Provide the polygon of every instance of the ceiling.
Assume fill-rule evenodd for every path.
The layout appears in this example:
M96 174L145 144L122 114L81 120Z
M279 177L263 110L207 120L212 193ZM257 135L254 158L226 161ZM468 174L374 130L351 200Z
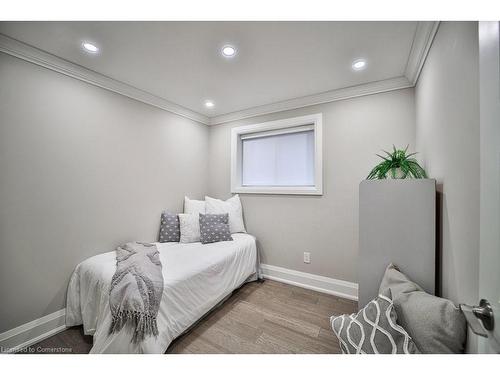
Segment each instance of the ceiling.
M368 83L404 76L418 29L418 22L0 22L0 33L61 58L208 117L212 118L234 112ZM99 54L89 54L81 48L82 41L90 41L100 48ZM221 49L227 43L237 48L236 56L229 59L222 56ZM353 61L361 58L368 62L365 70L355 71L350 67ZM214 108L205 108L207 98L215 103Z

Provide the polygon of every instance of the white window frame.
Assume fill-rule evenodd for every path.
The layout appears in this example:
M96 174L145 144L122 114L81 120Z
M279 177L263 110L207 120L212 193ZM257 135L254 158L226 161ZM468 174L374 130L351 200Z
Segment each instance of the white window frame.
M283 194L306 195L323 195L322 140L322 113L315 114L244 126L236 127L231 130L231 193L264 194ZM242 136L254 133L279 134L291 133L297 131L296 127L303 127L306 126L312 126L314 133L314 165L315 169L314 178L314 186L242 186Z

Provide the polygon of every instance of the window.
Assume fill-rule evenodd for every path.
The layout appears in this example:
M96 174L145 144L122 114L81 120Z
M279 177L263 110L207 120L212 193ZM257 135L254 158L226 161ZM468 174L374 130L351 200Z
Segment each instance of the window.
M280 133L271 135L262 134L241 136L242 158L242 186L314 186L314 130L307 128L300 128L293 132Z
M234 128L232 129L231 178L231 189L233 193L293 194L307 194L322 195L322 149L321 145L322 117L321 113L314 115L306 116Z

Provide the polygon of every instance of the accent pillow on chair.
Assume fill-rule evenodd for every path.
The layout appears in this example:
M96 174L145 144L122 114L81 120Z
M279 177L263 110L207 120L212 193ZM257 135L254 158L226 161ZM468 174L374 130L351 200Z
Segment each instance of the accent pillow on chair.
M177 215L166 211L164 211L161 216L161 221L159 237L159 243L170 242L180 242L180 230L179 219Z
M412 339L408 333L400 326L396 323L397 317L392 301L386 296L380 295L371 301L361 310L357 314L334 316L330 317L331 327L339 340L341 349L344 354L415 354L419 352Z
M461 311L449 300L426 293L421 287L412 281L394 265L390 264L387 268L380 286L379 293L392 298L398 317L398 323L405 328L412 337L421 352L427 354L464 353L467 331L466 320Z
M180 234L180 243L186 243L199 242L200 240L199 214L179 214Z
M212 243L216 242L225 241L232 241L230 229L228 222L229 215L227 213L223 214L199 214L200 236L200 240L202 244Z
M239 195L234 195L234 196L225 201L224 201L206 196L205 198L206 206L206 214L218 214L229 213L229 224L231 233L236 233L241 232L246 233L243 218L241 201L240 200Z

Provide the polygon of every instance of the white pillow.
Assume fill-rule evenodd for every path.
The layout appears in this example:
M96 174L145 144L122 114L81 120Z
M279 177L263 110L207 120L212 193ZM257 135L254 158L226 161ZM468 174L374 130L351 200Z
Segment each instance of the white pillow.
M206 205L205 201L197 200L192 200L185 196L184 205L184 213L187 214L195 214L197 217L199 213L205 214L206 212Z
M231 198L225 201L224 201L206 196L205 198L206 206L206 214L218 214L229 213L229 225L231 233L236 233L241 232L246 233L242 213L242 208L240 199L238 194Z
M178 214L180 231L180 243L184 243L199 242L200 240L199 214Z

